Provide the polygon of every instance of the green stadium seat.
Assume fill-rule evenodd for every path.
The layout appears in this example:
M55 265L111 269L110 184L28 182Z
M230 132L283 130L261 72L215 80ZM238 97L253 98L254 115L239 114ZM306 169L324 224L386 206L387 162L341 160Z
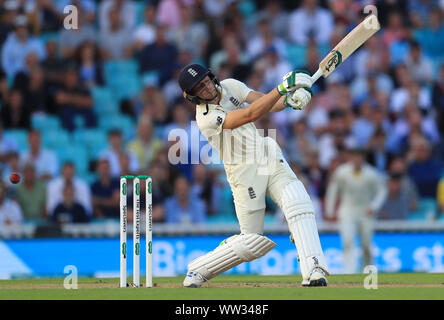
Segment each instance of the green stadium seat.
M437 206L436 199L430 198L423 198L419 200L418 205L418 209L415 211L410 212L409 215L408 220L433 220L436 216L437 210Z
M57 129L61 128L61 123L60 119L56 116L44 114L32 114L31 118L31 122L32 128L41 131L43 131L47 129Z
M120 100L132 97L136 95L140 92L142 88L142 84L141 79L138 75L133 75L135 76L128 76L122 77L119 82L117 82L113 85L112 83L110 86L115 94L117 100L120 101Z
M141 87L141 79L138 72L138 65L136 60L132 59L126 60L115 60L109 61L105 63L104 68L105 81L108 87L114 94L116 99L120 100L124 98L130 97L136 94L140 91Z
M136 129L136 125L134 121L130 116L121 113L116 115L105 115L99 118L99 128L103 128L107 132L112 129L119 129L123 133L123 137L126 142L133 137L135 133Z
M63 129L55 128L48 128L43 131L42 132L42 143L43 147L51 149L56 149L70 144L71 142L71 137L69 132Z
M4 131L4 135L7 136L11 136L17 142L19 150L20 151L26 150L28 148L27 137L28 139L28 134L27 130L23 129L7 129L5 130Z
M74 142L81 145L85 145L88 147L95 145L100 145L107 144L107 134L103 129L95 128L86 128L81 130L77 130L73 132L73 138Z
M69 144L55 149L61 166L65 161L70 161L74 163L76 170L76 174L80 176L84 175L88 172L89 164L88 154L86 149L84 146L76 144Z
M107 61L104 65L104 71L106 83L110 83L114 80L126 75L129 76L138 75L138 65L136 60L132 59L127 60L113 60Z
M100 128L95 128L91 129L87 127L86 129L76 130L73 134L73 140L75 144L82 145L87 149L89 158L91 161L97 158L98 154L108 146L107 133L104 129Z
M94 87L91 92L94 102L94 110L98 113L117 113L119 110L119 106L116 100L111 89L107 87Z

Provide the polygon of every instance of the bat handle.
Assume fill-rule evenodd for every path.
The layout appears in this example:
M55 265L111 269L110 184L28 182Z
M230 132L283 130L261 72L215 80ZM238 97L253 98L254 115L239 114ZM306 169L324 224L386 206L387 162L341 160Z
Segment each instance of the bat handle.
M322 75L323 74L321 69L318 69L316 73L311 77L313 85Z

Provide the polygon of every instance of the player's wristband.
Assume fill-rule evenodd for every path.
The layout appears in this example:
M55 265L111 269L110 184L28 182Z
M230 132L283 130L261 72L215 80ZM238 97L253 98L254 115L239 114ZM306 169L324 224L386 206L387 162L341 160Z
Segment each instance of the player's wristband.
M281 96L285 95L287 92L287 90L283 84L282 82L277 88L278 92Z

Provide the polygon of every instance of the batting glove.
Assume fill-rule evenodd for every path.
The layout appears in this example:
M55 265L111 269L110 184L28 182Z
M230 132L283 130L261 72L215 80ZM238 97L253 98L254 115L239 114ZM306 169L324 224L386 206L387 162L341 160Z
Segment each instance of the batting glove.
M293 91L296 89L304 87L309 88L312 86L312 82L310 74L308 72L301 70L296 70L288 73L283 77L283 81L277 88L280 95L284 95L288 92Z
M286 107L290 107L296 110L303 110L307 104L308 104L311 99L312 95L312 90L309 88L307 88L303 87L305 88L300 88L292 92L287 93L285 98L284 100L284 104Z

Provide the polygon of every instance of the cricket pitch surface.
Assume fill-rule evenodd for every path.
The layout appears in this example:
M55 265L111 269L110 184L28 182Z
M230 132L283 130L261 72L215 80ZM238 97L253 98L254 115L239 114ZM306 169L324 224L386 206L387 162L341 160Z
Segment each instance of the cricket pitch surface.
M403 273L391 274L383 273L377 275L377 289L364 289L364 282L368 274L343 275L332 275L328 277L328 287L309 288L301 286L301 275L281 276L235 276L229 275L217 277L204 284L201 288L182 288L183 277L163 277L153 278L153 288L145 288L142 280L142 288L119 288L119 278L78 278L78 289L64 289L64 278L46 278L19 280L0 280L0 300L31 300L35 299L44 300L186 300L310 300L326 299L331 300L386 300L390 299L401 300L408 299L423 300L444 300L444 274L432 273ZM376 285L370 281L369 286ZM128 276L129 283L133 280Z

